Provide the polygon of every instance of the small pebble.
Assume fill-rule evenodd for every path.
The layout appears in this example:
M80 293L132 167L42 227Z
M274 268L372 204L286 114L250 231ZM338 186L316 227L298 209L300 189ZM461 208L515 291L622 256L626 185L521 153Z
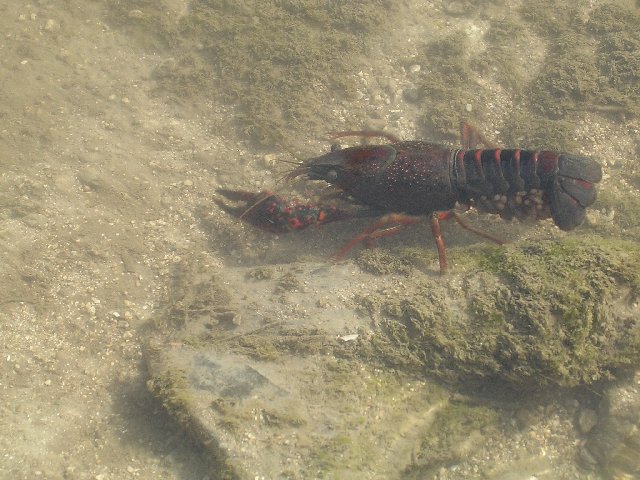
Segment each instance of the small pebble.
M52 32L59 31L60 29L60 23L53 19L49 19L45 22L44 29L46 31Z

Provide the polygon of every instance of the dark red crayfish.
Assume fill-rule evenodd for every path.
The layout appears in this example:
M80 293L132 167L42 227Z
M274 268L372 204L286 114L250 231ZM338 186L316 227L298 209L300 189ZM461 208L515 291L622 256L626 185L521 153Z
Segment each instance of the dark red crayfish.
M441 274L447 270L447 259L439 221L454 218L462 227L501 245L501 240L466 223L454 209L457 203L486 213L499 214L503 219L536 220L551 218L561 230L572 230L583 222L586 208L593 204L596 198L595 184L602 179L602 167L591 158L552 151L490 148L476 149L476 139L487 145L480 135L463 123L463 137L466 148L456 149L422 141L401 141L390 134L379 132L343 132L334 134L334 138L350 136L384 137L392 143L381 145L367 145L345 148L333 147L331 152L302 163L285 178L304 176L311 180L321 180L341 190L351 200L369 207L368 216L381 215L380 219L345 245L332 256L337 259L345 257L354 246L363 241L371 244L375 239L392 235L409 225L421 222L428 215L438 250ZM245 206L232 208L221 202L217 202L229 212L260 228L278 232L294 230L351 217L347 212L336 207L289 202L269 192L254 194L241 191L219 190L221 194L232 200L244 200Z

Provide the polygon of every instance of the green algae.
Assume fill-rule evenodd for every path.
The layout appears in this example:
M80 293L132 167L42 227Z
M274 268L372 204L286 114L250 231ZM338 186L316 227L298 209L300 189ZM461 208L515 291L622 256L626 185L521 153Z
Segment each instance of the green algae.
M192 409L194 400L188 382L188 373L181 369L173 369L159 369L155 371L147 382L147 388L162 404L165 410L193 436L203 442L211 454L207 459L216 473L216 478L222 480L236 480L240 478L236 470L231 464L227 455L220 449L216 440L211 438L206 428L193 413ZM224 425L226 429L238 425L232 422ZM157 359L155 355L150 364L155 364Z
M234 435L242 435L247 424L250 424L254 419L256 410L260 412L261 420L272 429L298 428L303 426L308 422L301 410L303 410L298 403L292 400L285 408L266 406L255 399L250 399L243 401L237 401L227 398L219 397L211 402L211 409L215 411L218 415L217 420L218 425Z
M340 472L340 465L347 461L351 460L352 457L360 455L355 446L352 439L347 435L341 434L330 438L321 443L313 454L312 461L315 465L318 471L330 471L335 474Z
M510 19L501 19L492 22L484 38L487 47L477 58L472 60L474 70L484 77L493 78L501 85L517 96L523 93L523 88L529 76L527 66L518 60L521 54L520 48L525 45L530 35L528 31L522 28L521 21Z
M209 318L209 327L216 325L231 327L237 320L237 313L232 301L232 295L217 278L196 279L193 285L186 286L181 283L181 277L189 267L178 269L169 288L168 299L169 310L164 318L157 320L165 323L164 328L183 328L200 318Z
M525 2L519 9L519 15L487 17L488 27L482 38L485 48L478 53L472 32L462 28L427 43L420 63L427 67L418 87L417 102L422 112L421 124L431 135L447 137L451 142L457 141L459 121L464 118L481 128L491 120L487 106L497 99L490 85L493 81L501 86L511 103L507 118L500 128L502 142L509 146L571 150L579 146L574 138L586 111L618 116L637 116L640 112L640 16L637 12L622 5L607 3L589 11L588 2L558 2L544 0L539 2ZM522 49L530 52L523 56Z
M387 26L399 9L387 0L361 0L352 2L282 1L249 0L238 2L194 0L182 15L174 15L173 24L157 13L158 9L141 0L125 2L113 0L111 6L113 23L124 28L155 32L172 51L174 59L160 66L154 74L161 94L177 95L184 101L215 96L227 103L241 107L234 113L235 120L253 140L272 146L288 139L291 131L322 133L335 121L331 109L322 108L336 98L348 101L355 99L356 85L355 74L367 65L368 46L387 31ZM130 9L138 9L147 14L144 25L137 25L143 20L129 16ZM353 116L363 116L365 111L361 110Z
M524 4L521 10L523 17L550 40L550 49L541 71L531 84L529 92L532 96L534 110L545 116L556 117L567 117L580 108L606 111L612 106L619 106L619 111L637 115L640 111L640 85L637 80L640 69L640 16L632 10L616 4L603 4L589 13L588 18L584 17L585 7L574 3L545 1Z
M583 1L577 2L546 0L539 0L535 2L528 2L521 5L519 13L521 17L526 21L538 32L548 38L556 38L562 36L569 30L575 29L583 24L583 19L582 14L586 9L588 2Z
M246 277L247 279L256 280L269 280L273 278L275 273L274 269L266 266L262 266L253 269L247 272Z
M308 475L320 478L342 478L355 470L361 472L370 469L374 472L396 471L398 465L403 471L402 478L425 478L420 475L461 459L483 438L479 431L499 427L500 413L491 407L449 402L446 398L450 395L443 388L431 383L417 383L415 389L408 387L407 382L413 376L412 372L373 368L368 361L355 360L327 359L319 379L313 383L323 386L321 391L309 391L313 397L323 398L325 403L351 420L338 429L317 435L309 452L310 460ZM384 438L383 455L377 442L371 442L371 437ZM376 411L385 421L370 418Z
M636 13L615 5L603 5L593 12L587 25L589 30L600 37L598 48L597 65L601 73L607 80L607 85L614 91L610 94L611 101L637 114L639 102L640 87L638 80L640 73L640 16Z
M157 50L158 46L166 47L173 45L171 32L175 32L175 20L171 12L164 3L153 0L108 0L107 20L125 30L132 41L147 49Z
M459 265L462 287L447 291L447 282L423 279L411 290L392 298L374 301L357 299L363 309L367 310L380 328L377 337L363 354L376 356L395 368L414 368L419 364L423 372L453 382L483 379L494 379L521 386L555 385L568 386L591 383L614 375L617 370L640 360L640 327L632 311L640 288L640 248L636 243L593 237L552 241L523 242L502 247L485 246L469 250L468 258Z
M573 36L568 36L559 40L562 44L562 48L553 49L548 55L542 68L544 72L539 75L529 89L530 93L534 95L537 101L531 106L536 113L548 118L560 118L576 108L581 104L598 104L606 101L601 83L601 76L594 59L591 47L585 38L577 38Z
M222 337L218 339L211 337L208 343L224 344L232 351L242 354L254 359L264 361L276 361L281 360L289 355L298 355L302 357L320 353L325 354L330 353L337 345L337 341L319 328L290 328L274 325L257 333L248 333L241 336L228 339Z
M245 127L247 133L257 140L271 145L287 138L290 131L300 131L315 127L319 132L332 122L328 112L319 107L331 96L339 95L345 98L354 98L356 83L349 73L354 71L353 61L366 53L365 38L386 21L385 14L389 10L380 2L373 1L348 4L328 4L319 9L317 2L244 2L240 7L231 2L218 5L207 2L194 2L191 14L182 21L181 33L192 41L196 40L202 43L202 56L221 83L219 91L230 101L242 104L238 119ZM329 87L330 91L314 88L319 84Z
M412 270L412 262L407 258L392 254L387 251L380 249L366 249L360 251L355 258L355 262L361 270L376 275L399 274L405 276L409 276Z
M355 471L361 472L369 470L373 472L397 471L408 463L415 449L420 447L421 439L438 435L432 426L433 420L446 404L447 392L440 387L429 384L417 384L416 388L410 388L412 375L402 372L373 368L369 363L354 359L327 358L320 361L321 367L307 387L310 398L319 398L331 410L329 417L339 417L343 419L335 428L313 434L313 442L309 450L309 464L306 476L316 478L345 478ZM385 439L383 445L371 441L372 436ZM450 461L453 457L444 455L439 460Z
M425 49L424 63L429 66L418 88L418 104L424 113L421 118L421 125L433 135L448 137L451 141L457 141L459 137L459 126L467 104L472 104L474 108L474 119L483 118L484 107L488 100L488 92L475 81L476 74L472 68L469 58L470 42L465 33L461 31L457 31L451 34L429 42ZM475 120L471 123L480 123Z
M150 392L160 399L165 410L180 423L185 426L189 426L191 421L189 410L191 399L188 389L187 373L183 370L173 370L156 374L147 382L147 386Z
M578 118L567 116L559 118L551 118L544 114L534 114L526 110L519 110L511 113L509 123L503 128L502 137L505 145L514 145L520 148L527 148L537 150L542 148L550 150L565 151L575 151L582 146L575 138L575 134Z
M238 352L243 353L252 358L263 361L273 361L277 359L282 355L281 351L277 348L273 339L267 338L257 335L245 335L237 339L237 343L234 350Z
M296 292L300 290L303 285L295 271L289 271L285 273L278 279L276 288L275 289L275 293Z
M574 81L575 75L590 81L594 78L586 71L571 72L573 59L565 68L559 68L554 64L544 68L553 68L552 72L533 76L513 47L513 42L525 45L535 42L526 26L521 20L512 19L507 21L493 21L484 39L488 47L479 55L475 54L469 35L461 30L430 42L426 45L424 63L429 66L418 88L418 104L424 113L421 118L422 127L436 137L443 137L455 144L459 144L459 126L462 119L482 128L489 120L487 107L496 96L479 78L489 78L500 84L514 101L514 106L508 114L509 121L501 127L502 141L510 145L526 148L544 148L564 150L570 150L578 146L573 140L577 119L566 114L576 109L575 99L570 96L571 104L565 105L562 116L549 110L558 107L557 94L574 88L568 83ZM552 78L555 74L563 76L564 80ZM559 64L564 59L555 59ZM550 84L541 87L545 81ZM467 110L471 105L472 113Z

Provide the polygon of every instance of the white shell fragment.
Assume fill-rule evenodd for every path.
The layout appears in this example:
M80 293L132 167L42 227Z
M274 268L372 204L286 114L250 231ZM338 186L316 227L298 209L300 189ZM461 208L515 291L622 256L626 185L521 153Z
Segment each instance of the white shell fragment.
M355 333L357 334L351 334L338 337L341 338L339 339L345 342L356 340L359 336L359 334Z

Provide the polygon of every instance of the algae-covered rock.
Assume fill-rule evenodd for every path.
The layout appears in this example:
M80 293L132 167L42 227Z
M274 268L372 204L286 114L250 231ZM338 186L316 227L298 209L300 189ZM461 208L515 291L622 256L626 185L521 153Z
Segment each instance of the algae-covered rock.
M373 317L378 327L377 335L366 348L372 357L381 358L398 368L421 368L425 373L454 381L473 379L496 379L523 386L551 385L570 386L585 384L612 377L617 369L639 364L640 356L640 323L637 299L640 283L640 248L637 244L589 237L581 240L523 242L503 247L484 247L465 257L458 268L466 270L458 278L445 281L425 278L412 287L395 296L363 297L359 301Z
M423 271L426 263L422 257L407 270L412 255L400 254L395 271L355 272L353 264L300 264L273 266L269 275L255 275L255 269L239 268L216 271L205 262L178 266L166 294L166 305L157 311L150 329L146 358L151 378L147 384L169 412L206 447L222 478L428 478L444 466L463 461L491 439L500 438L509 402L495 403L486 398L478 403L454 400L453 392L484 382L494 389L507 387L574 386L612 377L618 369L638 363L640 356L640 332L636 299L640 282L640 248L634 243L589 237L578 240L569 236L561 241L522 242L504 247L481 246L451 249L452 273L444 279ZM363 265L377 264L374 251L359 258Z
M150 375L148 387L173 417L207 448L216 478L398 478L414 464L414 454L420 451L420 466L431 469L457 458L461 452L437 440L439 428L448 428L450 442L466 439L469 428L456 426L460 418L475 416L460 405L451 408L447 390L409 372L382 369L357 354L358 337L366 337L369 320L356 314L350 306L317 304L311 292L345 292L352 282L352 269L311 264L276 268L271 276L254 275L251 269L226 270L224 279L203 264L177 266L167 292L166 301L149 326L146 360ZM250 302L233 302L245 288L251 282L250 290L274 293L254 296ZM473 427L490 425L498 418L487 407ZM228 312L236 312L241 321L227 322ZM281 288L283 282L298 288Z

